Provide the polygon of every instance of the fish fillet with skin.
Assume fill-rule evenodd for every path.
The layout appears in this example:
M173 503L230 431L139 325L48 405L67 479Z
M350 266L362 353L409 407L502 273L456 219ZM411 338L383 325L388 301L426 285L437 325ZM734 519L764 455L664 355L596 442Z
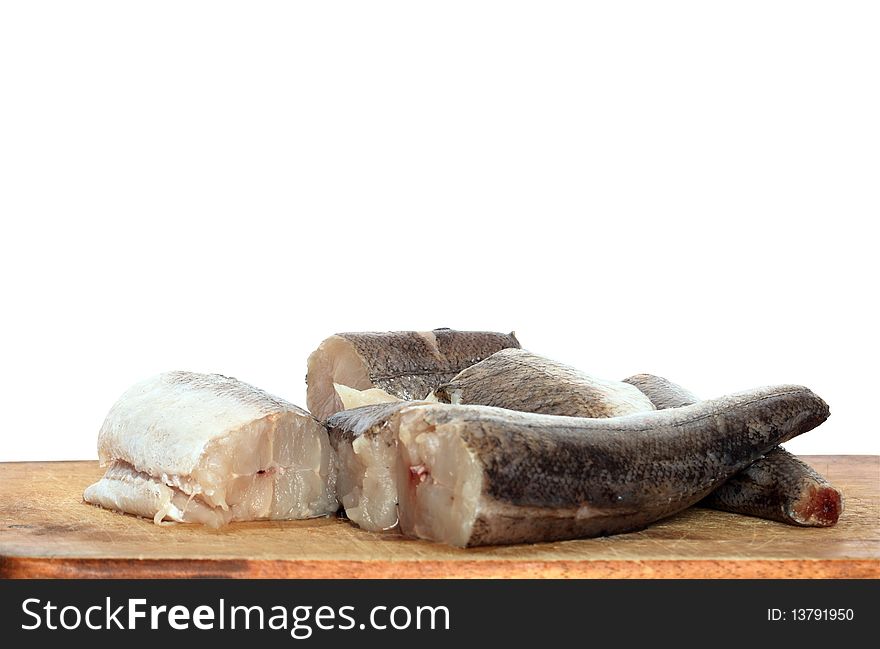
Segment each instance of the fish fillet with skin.
M534 413L588 417L608 417L695 404L699 399L684 388L660 377L642 374L622 381L599 380L570 367L520 349L505 349L462 371L451 381L439 387L432 396L442 402L493 406ZM775 449L720 487L700 504L708 507L800 525L823 526L834 524L843 506L841 494L808 467L782 449ZM349 418L334 418L331 437L340 457L339 498L353 522L366 529L375 531L391 528L397 521L394 448L396 439L387 426L352 435ZM354 390L351 397L343 396L343 401L355 405L370 402Z
M619 416L655 409L652 401L637 387L624 382L598 379L569 366L537 355L522 349L504 349L462 371L449 382L440 386L433 394L440 402L458 404L484 405L531 413L594 418Z
M705 507L777 521L797 526L824 527L835 525L844 509L844 500L841 492L807 464L779 446L771 450L764 456L734 476L698 504ZM648 374L639 374L624 380L640 389L660 409L683 407L699 402L698 398L681 386L662 377Z
M451 381L441 385L430 396L435 401L493 406L527 412L586 417L612 417L655 409L650 399L636 387L620 381L606 381L589 376L573 368L517 348L506 348L461 371ZM362 421L339 413L329 419L331 441L338 454L340 462L338 497L350 520L361 527L371 531L388 530L397 524L397 494L395 478L396 438L387 425L369 427ZM369 394L345 388L338 393L346 407L367 404L371 399ZM400 406L391 405L378 413L394 413Z
M435 394L441 402L495 406L527 412L584 417L606 417L656 409L677 408L697 403L699 398L681 386L661 377L646 374L636 375L621 382L596 379L570 367L519 349L503 350L464 370L451 381L436 390ZM773 450L714 491L701 505L712 508L804 526L827 526L835 524L843 507L842 495L821 476L782 448Z
M828 415L827 405L808 389L796 385L754 390L674 410L654 411L604 419L592 419L530 414L490 407L416 403L398 403L364 407L338 413L329 419L331 440L340 448L350 447L351 456L340 451L340 501L354 509L353 521L366 529L379 530L399 522L403 533L460 546L528 542L607 534L635 529L694 504L775 445L819 425ZM353 475L354 486L344 484Z
M309 357L307 376L307 404L310 412L321 421L344 408L343 396L357 399L370 398L373 402L423 399L441 384L450 380L462 370L505 348L520 347L515 335L481 331L459 331L448 329L436 329L431 331L341 333L326 338ZM370 393L359 397L350 393L341 396L336 385Z
M330 422L345 426L355 436L383 430L397 439L396 476L401 530L408 535L463 547L570 539L632 531L691 506L771 448L822 423L829 415L826 403L802 386L780 386L755 390L672 410L662 410L604 419L592 419L530 414L490 407L437 404L396 404L365 407L337 414Z
M267 519L279 520L309 518L336 512L335 484L337 472L336 459L324 427L301 408L231 377L183 372L168 372L135 384L113 405L99 433L98 450L102 465L110 465L104 477L84 491L84 501L107 508L153 519L201 523L217 527L231 521Z
M440 386L432 395L441 402L501 407L524 412L583 417L608 417L695 404L700 400L684 388L665 379L651 375L637 375L623 381L608 381L595 378L568 366L520 349L505 349L462 371L451 381ZM700 504L712 508L805 526L827 526L835 523L844 505L840 493L808 467L782 449L775 449L723 485ZM396 488L388 484L393 482L395 456L391 450L396 440L386 427L370 431L364 435L353 435L346 430L346 418L339 418L330 432L342 460L340 468L340 500L346 508L352 507L351 521L369 530L386 529L396 523Z

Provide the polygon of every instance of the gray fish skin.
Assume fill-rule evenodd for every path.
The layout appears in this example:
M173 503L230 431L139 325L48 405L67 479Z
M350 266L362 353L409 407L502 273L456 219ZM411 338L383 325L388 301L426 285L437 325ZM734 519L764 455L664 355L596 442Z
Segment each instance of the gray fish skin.
M374 433L387 424L391 417L404 408L416 404L423 404L427 402L403 401L391 403L372 405L341 411L331 416L326 423L329 433L331 445L335 448L344 442L350 442L365 434Z
M423 399L441 384L450 381L457 373L502 349L521 346L514 333L507 334L483 331L460 331L443 328L427 331L339 333L326 339L309 357L307 378L307 404L310 412L321 421L343 408L332 386L334 381L359 390L378 388L395 397L406 400Z
M753 516L799 526L826 527L836 524L845 507L842 493L807 464L782 448L775 448L733 477L700 502L701 506L734 513ZM678 384L658 376L647 374L640 374L623 380L637 387L648 396L658 409L677 408L698 403L700 399Z
M800 386L780 386L749 391L685 407L604 419L591 419L529 414L481 406L423 405L400 410L398 475L411 477L406 484L400 482L400 527L405 534L467 546L525 543L597 536L636 530L697 503L726 480L780 443L820 425L829 415L828 405L810 390ZM416 444L429 449L454 448L459 439L479 467L479 496L472 524L461 537L444 538L429 522L455 503L431 505L432 511L420 511L420 492L431 487L433 466L412 465ZM458 467L444 467L453 474L442 478L456 485Z
M697 403L700 399L685 388L662 377L646 374L633 375L622 382L644 397L641 401L621 389L621 382L601 381L570 367L519 349L505 349L462 371L453 380L437 389L434 394L440 402L495 406L525 412L584 417L609 417L653 409L679 408ZM804 526L826 526L835 524L844 504L840 493L813 470L783 449L775 449L720 487L700 504L716 509Z
M701 400L683 387L665 378L649 374L638 374L625 379L624 382L633 385L646 395L657 409L676 408L695 404Z
M637 387L618 381L606 381L592 377L570 366L537 355L525 350L512 348L499 351L482 361L463 370L451 381L440 386L434 393L439 402L491 406L532 413L579 417L605 418L630 414L654 409L652 402Z

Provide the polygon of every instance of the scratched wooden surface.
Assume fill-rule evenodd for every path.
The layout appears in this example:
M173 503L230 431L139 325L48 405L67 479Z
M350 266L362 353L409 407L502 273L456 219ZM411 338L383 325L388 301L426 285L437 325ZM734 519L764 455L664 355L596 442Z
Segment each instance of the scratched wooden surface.
M880 456L815 456L804 458L843 490L847 507L836 528L802 529L757 519L694 508L640 532L604 538L531 545L463 550L403 538L391 533L379 535L363 532L345 521L333 518L291 522L237 523L221 531L186 525L156 526L151 522L94 508L80 501L83 489L103 473L94 462L22 463L0 464L0 577L170 577L203 576L258 577L835 577L880 577Z

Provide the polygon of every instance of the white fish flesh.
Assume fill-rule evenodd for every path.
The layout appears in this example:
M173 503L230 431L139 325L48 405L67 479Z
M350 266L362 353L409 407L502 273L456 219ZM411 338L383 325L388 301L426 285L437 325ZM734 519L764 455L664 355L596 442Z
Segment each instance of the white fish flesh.
M324 426L301 408L236 379L216 374L209 375L186 372L167 372L134 385L113 405L99 433L98 450L102 465L110 465L103 478L85 490L84 501L107 508L153 519L200 523L217 526L233 521L268 519L279 520L308 518L334 513L338 506L335 495L337 462Z

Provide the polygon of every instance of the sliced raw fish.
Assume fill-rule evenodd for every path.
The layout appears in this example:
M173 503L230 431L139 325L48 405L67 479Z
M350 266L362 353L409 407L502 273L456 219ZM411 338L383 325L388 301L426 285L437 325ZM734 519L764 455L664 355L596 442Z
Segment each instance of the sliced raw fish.
M400 409L393 417L397 420L398 456L397 470L400 528L405 534L459 546L491 545L569 539L632 531L691 506L780 443L820 425L828 416L828 406L809 389L798 386L783 386L749 391L676 409L660 410L606 419L590 419L530 414L482 406L416 405Z
M299 407L236 379L216 374L207 375L188 372L170 372L142 381L128 390L112 407L99 433L98 450L101 463L110 465L104 478L83 493L87 502L145 517L220 525L231 520L296 519L326 515L335 512L338 506L335 496L337 464L325 427Z
M321 421L344 408L344 403L334 385L345 386L358 391L372 390L383 393L389 401L395 398L406 400L423 399L441 384L450 380L460 371L502 349L520 346L514 334L479 331L459 331L448 329L436 329L432 331L341 333L326 338L309 357L307 377L307 404L310 412Z

